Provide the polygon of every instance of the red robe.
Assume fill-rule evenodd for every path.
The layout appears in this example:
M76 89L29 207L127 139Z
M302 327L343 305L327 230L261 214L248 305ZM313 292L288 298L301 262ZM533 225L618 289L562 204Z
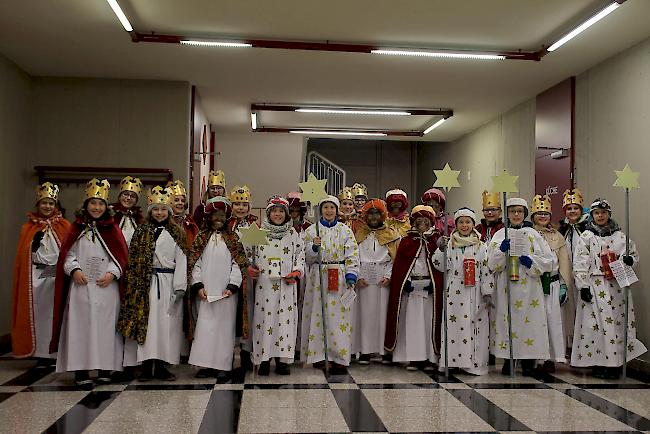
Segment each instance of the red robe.
M53 319L52 338L50 344L50 353L58 351L59 338L65 310L68 300L68 293L71 281L71 277L66 275L64 271L64 265L66 257L69 251L86 227L86 225L81 218L77 218L68 231L61 247L56 270L55 293ZM128 248L121 230L115 223L113 217L110 217L96 222L97 230L101 238L104 242L109 254L118 265L121 271L121 276L119 280L120 297L122 298L126 282L126 271L128 259Z
M228 229L232 231L236 231L239 220L237 217L233 216L227 220ZM244 219L248 224L249 226L258 221L258 217L250 214L246 216L245 215Z
M128 209L123 206L119 201L110 205L110 207L114 212L113 218L117 226L121 228L122 219L126 216L130 216L135 221L136 225L140 225L144 221L144 217L141 208L138 206L134 206Z
M488 225L486 219L481 219L481 223L477 224L475 228L480 234L481 241L485 242L488 238L488 232L489 234L489 240L493 237L498 230L504 227L504 223L500 217L499 219L495 224Z
M61 243L69 227L70 223L62 217L58 210L51 217L45 218L35 213L29 213L27 222L23 225L17 247L13 278L13 291L12 328L11 335L13 356L17 358L31 357L36 348L35 336L34 312L32 286L32 254L31 247L33 239L37 233L45 230L47 226L50 226L58 246L61 247Z
M443 274L434 268L431 261L431 255L436 251L439 234L435 232L425 240L417 231L411 230L400 240L393 266L390 287L387 316L386 330L384 346L386 351L394 351L397 341L400 316L400 306L404 286L423 247L425 249L429 274L434 284L434 311L432 329L432 341L435 353L440 354L442 299Z
M301 233L311 226L312 224L313 223L307 220L304 220L303 223L299 224L294 224L293 226L296 231L296 232Z
M193 218L188 214L184 214L182 215L174 215L174 218L177 224L185 231L187 238L187 251L191 248L192 244L198 233L199 229Z

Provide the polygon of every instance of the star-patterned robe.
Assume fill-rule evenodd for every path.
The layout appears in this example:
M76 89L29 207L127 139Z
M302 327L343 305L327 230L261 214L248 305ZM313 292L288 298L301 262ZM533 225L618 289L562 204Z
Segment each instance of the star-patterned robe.
M253 360L256 365L275 357L281 358L283 362L292 363L294 358L297 332L298 311L297 306L298 291L297 283L288 283L283 279L270 278L271 269L270 262L277 258L281 258L280 275L285 276L292 272L297 271L304 275L305 261L304 240L292 227L281 240L269 239L269 245L258 247L258 253L257 264L260 270L260 274L255 285L255 295L253 339Z
M580 235L573 265L577 288L589 288L593 299L589 304L578 298L571 361L571 365L579 367L597 366L618 367L623 365L624 330L625 325L624 310L624 290L620 288L616 280L605 280L601 264L600 255L602 250L608 249L620 257L625 254L626 246L625 234L619 230L609 236L601 237L588 230ZM628 351L626 360L631 360L645 353L647 350L643 343L636 338L636 326L633 299L634 290L630 290L629 298ZM634 259L634 266L638 265L639 257L635 244L630 239L630 254Z
M510 282L512 310L512 327L513 355L515 359L537 359L546 360L550 358L547 319L545 309L543 292L540 277L545 272L551 272L556 258L539 233L533 228L525 227L519 230L525 231L527 243L526 250L532 261L531 269L519 264L519 280ZM495 332L490 345L492 354L501 358L509 359L507 282L509 278L506 267L507 253L501 252L500 246L505 236L505 229L499 229L488 246L488 266L496 276L496 289L492 299L495 306L495 314L492 320Z
M303 309L303 335L301 339L301 359L309 363L315 363L324 360L323 324L321 302L321 285L324 285L326 321L327 328L328 360L344 365L349 365L350 359L352 328L352 312L341 304L340 298L346 289L346 274L357 276L359 271L359 258L358 247L352 230L345 224L338 223L328 228L319 222L319 234L321 238L322 265L320 271L316 252L312 249L314 236L316 238L316 223L305 231L305 244L306 262L308 267L305 297ZM328 268L338 269L338 291L328 291Z
M447 321L449 339L447 343L449 354L448 359L450 367L459 367L470 373L478 375L486 374L488 370L489 340L489 330L488 307L484 297L492 295L494 288L494 279L487 265L487 246L482 242L468 247L453 247L450 239L447 249ZM475 286L464 286L464 258L475 258ZM433 266L440 271L444 271L444 253L439 248L433 255ZM445 367L444 344L446 338L443 327L440 363L441 368Z

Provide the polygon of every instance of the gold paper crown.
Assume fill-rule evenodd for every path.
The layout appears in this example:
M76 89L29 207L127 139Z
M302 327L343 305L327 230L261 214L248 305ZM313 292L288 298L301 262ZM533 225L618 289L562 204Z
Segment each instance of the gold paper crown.
M584 202L583 195L579 189L568 190L568 189L563 192L563 208L571 204L575 204L583 207Z
M338 198L340 201L345 200L354 200L354 196L353 191L351 187L345 187L338 193Z
M552 213L551 206L551 198L547 195L542 196L540 195L535 195L532 202L531 214L538 212L543 212Z
M58 195L60 190L58 186L49 182L46 182L41 185L37 186L36 189L37 202L41 201L40 200L48 198L53 200L56 202L58 199Z
M109 190L110 186L109 182L105 179L101 180L101 181L96 178L92 178L87 184L85 191L85 199L91 199L96 198L108 201Z
M129 191L133 192L139 196L142 191L143 185L140 179L130 176L125 176L120 183L120 193L125 191Z
M226 186L225 175L223 171L219 170L215 171L211 171L209 172L208 181L208 186L222 186L225 190Z
M482 205L484 209L489 208L501 208L500 200L500 196L498 192L489 192L485 189L482 194Z
M367 192L367 188L364 184L356 183L352 186L352 192L354 197L359 196L363 196L367 197L368 196Z
M176 180L174 181L169 181L166 187L170 192L172 196L187 196L187 192L182 181L180 180Z
M235 186L230 194L230 199L231 203L238 202L250 203L251 195L249 187L247 186L239 187L241 186Z
M171 198L172 194L169 188L164 188L164 189L160 186L154 186L150 191L148 195L148 205L171 205Z

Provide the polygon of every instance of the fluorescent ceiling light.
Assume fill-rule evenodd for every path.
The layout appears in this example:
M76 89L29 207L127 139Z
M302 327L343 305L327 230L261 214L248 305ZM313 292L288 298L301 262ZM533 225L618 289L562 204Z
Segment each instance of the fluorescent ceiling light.
M106 0L119 20L127 32L132 32L133 28L128 20L126 16L117 2L117 0Z
M457 52L435 51L414 50L392 49L376 49L371 51L372 54L382 54L387 55L408 56L422 57L445 58L462 59L481 60L503 60L507 57L503 55L469 53Z
M251 126L253 130L256 130L257 128L257 114L255 113L251 113Z
M311 130L292 130L288 132L293 134L314 135L333 135L356 136L387 136L387 133L364 132L352 131L343 131Z
M601 11L584 22L546 49L550 52L554 51L594 24L602 19L618 8L620 4L616 2L613 2Z
M442 118L435 123L431 125L431 126L424 130L423 135L425 135L432 131L432 130L436 128L446 121L446 118Z
M362 115L382 115L403 116L407 116L412 114L406 111L375 110L342 109L324 108L301 108L295 110L296 112L307 113L339 114Z
M252 44L248 43L238 42L216 41L189 40L181 40L180 43L184 45L200 46L221 47L252 47Z

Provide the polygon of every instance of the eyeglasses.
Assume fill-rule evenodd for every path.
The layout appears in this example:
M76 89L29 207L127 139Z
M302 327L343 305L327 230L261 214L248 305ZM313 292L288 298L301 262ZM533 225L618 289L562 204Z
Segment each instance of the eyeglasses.
M525 210L513 209L512 209L508 211L509 213L514 214L524 214L525 212Z
M501 209L499 208L487 208L482 210L484 211L482 212L487 213L495 213L501 211Z

